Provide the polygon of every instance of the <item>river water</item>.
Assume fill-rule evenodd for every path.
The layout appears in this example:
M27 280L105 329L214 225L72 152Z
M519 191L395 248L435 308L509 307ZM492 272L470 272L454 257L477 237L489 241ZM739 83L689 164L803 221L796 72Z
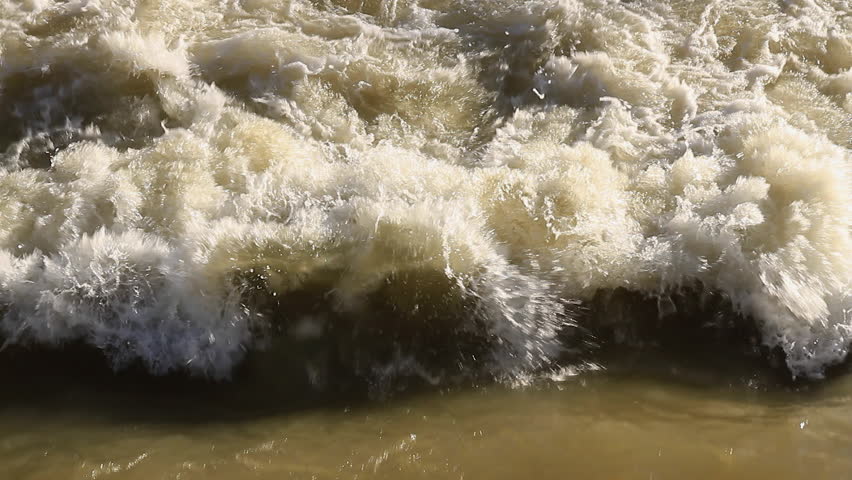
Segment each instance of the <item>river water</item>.
M655 354L645 351L624 362L625 353L606 371L567 370L520 389L499 385L472 385L404 392L380 399L341 394L306 397L304 391L290 389L266 377L214 387L124 378L75 376L68 367L65 376L45 374L39 380L17 381L14 394L5 395L0 417L4 435L0 443L0 474L3 478L26 479L112 478L125 479L383 478L394 479L437 478L557 478L760 479L845 478L852 470L851 376L817 384L791 385L778 374L737 357L715 368L706 368L707 357Z
M847 355L852 341L852 16L848 0L0 0L0 381L0 478L522 478L843 478L852 476Z

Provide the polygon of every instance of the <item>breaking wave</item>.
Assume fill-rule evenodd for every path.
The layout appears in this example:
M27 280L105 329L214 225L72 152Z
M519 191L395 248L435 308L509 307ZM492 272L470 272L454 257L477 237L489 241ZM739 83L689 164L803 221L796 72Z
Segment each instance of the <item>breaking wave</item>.
M817 377L846 357L852 337L850 148L852 136L852 18L846 0L723 1L495 0L77 0L62 2L0 0L0 333L6 345L82 343L100 348L118 369L139 362L156 375L176 371L226 379L247 353L281 336L308 341L338 329L370 339L399 370L418 374L418 355L451 358L507 377L552 367L573 345L578 320L602 293L624 291L665 302L687 290L722 296L740 320L754 322L765 347L782 350L793 376Z

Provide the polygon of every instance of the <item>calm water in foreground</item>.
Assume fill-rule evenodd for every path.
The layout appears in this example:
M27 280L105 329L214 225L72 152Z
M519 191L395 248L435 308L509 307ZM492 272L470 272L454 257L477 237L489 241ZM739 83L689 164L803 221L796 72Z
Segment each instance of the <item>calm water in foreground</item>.
M774 373L719 365L709 368L671 358L650 358L642 357L642 369L615 367L515 389L496 385L400 393L378 400L305 398L261 379L216 386L119 378L110 382L107 376L55 378L49 375L9 385L0 410L0 479L74 479L81 478L152 479L356 478L613 479L748 478L752 479L847 478L852 474L852 377L844 375L824 383L793 386L776 382Z

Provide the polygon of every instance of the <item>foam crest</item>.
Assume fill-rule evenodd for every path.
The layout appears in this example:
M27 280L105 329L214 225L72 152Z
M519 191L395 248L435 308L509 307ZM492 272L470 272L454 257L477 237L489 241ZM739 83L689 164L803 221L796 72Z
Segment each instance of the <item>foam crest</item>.
M553 366L574 346L575 306L591 306L600 295L621 289L660 299L685 291L708 291L723 296L743 318L756 321L768 349L781 349L793 374L817 377L846 358L852 333L850 199L852 48L844 2L612 2L600 0L543 1L196 2L107 0L54 5L0 1L0 122L8 126L0 135L0 329L6 345L81 342L102 349L118 368L139 363L157 374L180 370L225 379L246 354L282 332L307 330L320 337L349 321L398 344L397 362L358 371L415 372L437 382L416 339L440 333L464 363L516 381ZM490 351L484 359L474 343Z

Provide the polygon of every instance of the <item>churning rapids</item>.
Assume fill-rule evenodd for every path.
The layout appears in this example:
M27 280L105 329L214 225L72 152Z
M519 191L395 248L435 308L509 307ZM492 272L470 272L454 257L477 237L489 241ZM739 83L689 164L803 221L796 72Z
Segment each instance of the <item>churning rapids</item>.
M558 369L607 342L652 342L655 332L634 333L648 316L701 324L696 329L733 330L769 358L782 358L793 377L819 378L846 358L852 338L852 176L852 17L848 0L645 1L583 0L148 0L0 0L0 332L5 349L82 345L99 349L116 369L139 365L154 374L181 373L228 379L248 354L285 342L289 348L320 343L330 353L320 362L305 358L305 374L319 384L333 367L363 375L419 375L430 380L475 371L514 381Z

